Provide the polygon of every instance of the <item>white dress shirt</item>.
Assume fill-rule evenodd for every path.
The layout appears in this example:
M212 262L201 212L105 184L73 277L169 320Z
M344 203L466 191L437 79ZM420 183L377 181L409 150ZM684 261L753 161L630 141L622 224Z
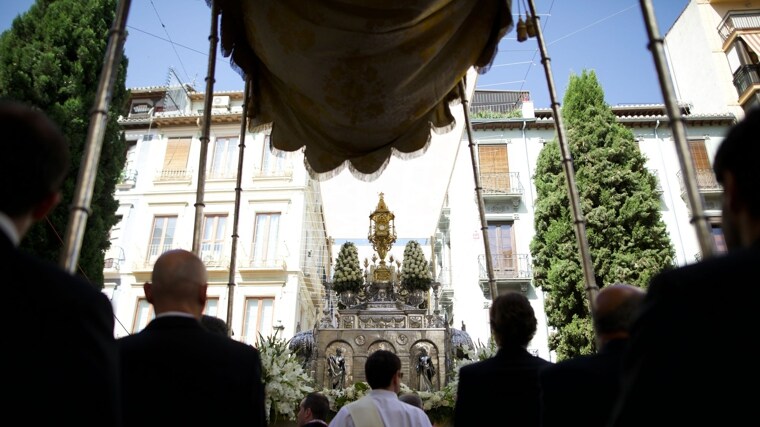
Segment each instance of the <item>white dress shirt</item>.
M378 410L385 427L431 427L431 423L428 417L424 411L414 406L399 400L397 394L388 390L379 389L377 390L370 390L368 394L365 398L371 398L376 406ZM349 404L341 408L331 422L329 427L366 427L364 426L356 426L353 421L348 409Z

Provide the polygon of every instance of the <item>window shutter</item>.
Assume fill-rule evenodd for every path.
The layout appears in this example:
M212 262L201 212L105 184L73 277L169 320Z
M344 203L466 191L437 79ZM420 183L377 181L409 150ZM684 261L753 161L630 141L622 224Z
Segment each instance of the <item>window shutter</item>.
M191 138L170 138L168 142L164 160L163 170L179 171L183 171L187 169L187 164L191 143Z

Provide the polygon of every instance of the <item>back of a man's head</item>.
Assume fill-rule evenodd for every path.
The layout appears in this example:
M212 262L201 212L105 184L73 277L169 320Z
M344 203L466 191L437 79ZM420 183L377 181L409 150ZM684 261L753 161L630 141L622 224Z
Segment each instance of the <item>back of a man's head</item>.
M224 320L214 316L204 314L201 318L201 324L210 332L218 334L224 336L229 336L229 328L227 324Z
M418 394L409 392L403 394L399 396L399 399L404 402L417 407L424 410L423 402L421 398Z
M0 100L0 124L3 154L0 158L0 211L11 217L17 217L30 212L47 197L59 191L69 167L69 155L67 143L58 126L42 112L19 102Z
M401 368L401 361L397 355L387 350L377 350L368 356L365 365L365 375L368 383L372 389L384 389L390 386L394 376Z
M755 218L760 218L760 193L757 189L757 183L760 183L760 168L757 164L760 154L760 107L757 107L747 113L744 119L732 127L718 148L713 163L713 167L718 183L725 184L726 172L734 176L738 196L745 203L750 214Z
M645 296L645 291L635 286L622 283L618 283L603 287L596 297L595 311L592 316L596 334L604 342L609 335L610 338L623 337L627 336L640 308Z
M152 281L146 291L146 295L152 303L157 314L168 311L180 311L193 314L200 319L205 299L207 272L205 266L201 260L193 253L182 249L175 249L163 253L155 262L152 274Z
M493 302L489 313L491 328L497 344L501 347L510 345L514 345L522 347L527 347L537 330L537 320L533 309L528 299L522 294L518 292L508 292L497 297Z
M303 408L310 409L312 414L313 419L327 421L329 413L329 400L324 394L317 392L311 392L303 399L302 404Z

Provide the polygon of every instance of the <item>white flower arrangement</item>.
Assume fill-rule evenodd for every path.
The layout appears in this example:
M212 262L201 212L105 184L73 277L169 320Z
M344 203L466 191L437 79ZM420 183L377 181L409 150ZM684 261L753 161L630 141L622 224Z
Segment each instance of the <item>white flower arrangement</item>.
M426 260L422 249L417 241L411 240L406 245L403 255L403 262L400 276L401 280L401 285L410 290L421 290L425 291L429 290L432 280L432 274L429 268L428 261Z
M336 260L335 269L333 277L333 289L338 293L347 291L360 292L364 280L363 272L358 257L358 251L354 242L347 242L342 245Z
M329 401L331 411L336 413L344 406L365 396L371 388L367 382L357 382L350 386L342 389L337 389L325 388L320 392L327 397Z
M287 341L274 335L266 338L260 336L260 341L258 349L260 354L262 367L262 379L265 385L265 406L268 422L272 422L271 418L283 417L295 421L297 413L301 400L310 392L314 390L311 386L313 380L304 370L296 355L289 349Z

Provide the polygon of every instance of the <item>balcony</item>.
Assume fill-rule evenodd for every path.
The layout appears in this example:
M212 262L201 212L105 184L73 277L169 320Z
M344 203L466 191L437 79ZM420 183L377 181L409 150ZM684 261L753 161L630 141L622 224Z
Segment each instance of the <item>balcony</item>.
M293 175L293 168L290 166L282 166L284 167L270 168L255 168L253 172L253 179L281 179L285 178L290 179Z
M661 195L663 193L662 180L661 181L659 170L653 169L649 169L649 172L653 174L655 178L656 182L654 190L657 193Z
M482 189L483 197L487 199L506 199L511 201L516 208L518 206L524 193L524 189L520 181L518 172L499 172L495 173L480 173L480 182Z
M192 180L193 172L192 170L184 169L180 170L162 169L157 172L154 179L155 182L189 182Z
M739 103L742 105L756 92L760 91L760 64L750 64L741 66L734 74L733 82L739 97Z
M743 31L760 29L760 14L756 11L732 11L727 13L717 28L719 34L724 42L729 39L732 35L738 31Z
M494 277L499 294L509 290L526 293L533 277L531 264L529 254L515 254L511 255L498 255L492 256ZM488 273L485 255L478 255L479 271L479 280L481 288L485 297L491 299L488 281Z
M138 171L133 169L126 169L121 172L118 180L116 185L116 189L121 190L126 190L134 188L137 179Z
M698 191L704 195L720 195L722 192L722 188L718 182L712 170L710 169L696 169L695 172ZM677 175L679 182L682 197L686 196L686 189L682 171L678 171Z
M218 268L227 268L229 265L229 251L222 242L201 242L201 253L200 258L207 267Z

